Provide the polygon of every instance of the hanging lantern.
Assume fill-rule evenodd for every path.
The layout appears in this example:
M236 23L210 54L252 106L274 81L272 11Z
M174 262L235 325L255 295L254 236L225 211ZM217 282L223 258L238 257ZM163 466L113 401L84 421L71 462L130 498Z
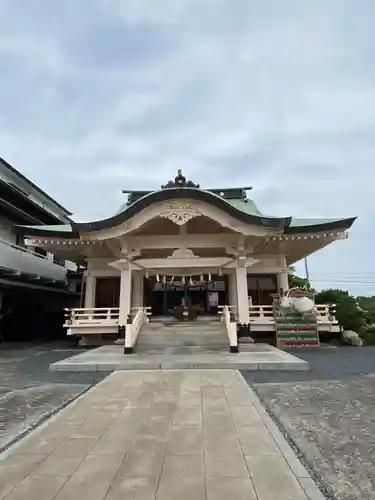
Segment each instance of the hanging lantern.
M211 282L211 274L209 271L208 276L208 281Z
M182 280L181 281L184 286L185 283L185 276L182 276Z
M156 276L156 281L159 282L160 282L160 278L158 273Z

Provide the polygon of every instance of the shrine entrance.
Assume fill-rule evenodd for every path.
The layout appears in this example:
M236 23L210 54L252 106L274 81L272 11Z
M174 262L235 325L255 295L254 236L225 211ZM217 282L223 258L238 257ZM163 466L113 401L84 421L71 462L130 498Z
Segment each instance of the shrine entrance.
M199 315L212 315L217 314L219 305L224 305L228 303L228 277L213 275L210 281L204 282L199 282L191 281L188 277L184 279L177 277L171 282L170 278L164 282L159 280L154 276L144 279L144 305L151 307L152 315L155 316L159 315L168 316L173 315L175 308L184 305L195 308Z

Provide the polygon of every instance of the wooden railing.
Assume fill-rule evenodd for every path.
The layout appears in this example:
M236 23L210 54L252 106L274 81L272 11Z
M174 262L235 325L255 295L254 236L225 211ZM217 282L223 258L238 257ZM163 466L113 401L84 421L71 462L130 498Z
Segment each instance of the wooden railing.
M65 309L66 313L65 315L66 319L65 326L70 327L76 325L91 325L95 324L99 325L104 324L106 325L111 324L118 324L119 312L119 308L74 308L72 309Z
M249 307L250 323L274 323L274 307L271 305L253 305ZM321 305L316 305L316 314L317 322L325 322L336 323L337 321L335 317L335 305L319 304Z
M228 308L229 311L235 318L237 310L236 306L232 305L219 305L218 308L218 313L220 321L224 321L224 319L223 312L224 308Z
M262 323L267 322L274 323L274 314L272 305L253 305L249 307L249 311L250 323L258 323L256 322Z
M229 344L231 352L238 352L237 326L236 322L233 317L228 305L222 306L222 315L229 341Z
M141 331L143 326L149 319L148 317L151 313L151 307L139 307L134 318L133 317L132 323L128 323L126 326L125 341L125 349L132 349L135 345L137 341L138 336Z

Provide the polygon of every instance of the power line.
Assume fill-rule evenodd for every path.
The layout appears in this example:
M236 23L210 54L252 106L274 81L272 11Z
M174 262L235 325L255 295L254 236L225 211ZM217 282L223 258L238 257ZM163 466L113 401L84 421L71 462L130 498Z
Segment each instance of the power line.
M315 281L343 281L364 282L375 282L375 278L374 277L364 278L366 277L361 278L351 277L329 277L329 276L322 278L312 276L311 279Z
M355 284L353 283L362 284L375 284L375 281L373 280L363 281L365 280L328 280L330 279L324 280L316 280L312 279L311 281L321 283L333 283L331 282L338 283L350 283Z
M317 273L310 273L310 276L314 276L318 278L323 278L327 277L334 278L357 278L361 279L369 277L370 278L375 279L375 275L373 274L360 274L360 275L353 273L324 273L319 274Z
M337 287L338 288L350 288L354 287L365 288L370 288L375 290L375 283L368 284L358 283L332 283L334 282L320 284L318 283L314 283L313 281L312 285L316 284L317 285L322 288L322 287L327 288Z

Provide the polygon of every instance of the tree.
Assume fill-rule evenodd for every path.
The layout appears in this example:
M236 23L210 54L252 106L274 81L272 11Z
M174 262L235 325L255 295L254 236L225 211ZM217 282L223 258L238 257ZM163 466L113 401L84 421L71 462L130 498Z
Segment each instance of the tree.
M298 276L293 274L289 274L288 277L289 288L303 288L310 289L310 285L307 279Z
M366 322L366 324L370 326L374 326L375 324L375 296L365 297L367 296L360 296L358 297L357 298L357 302L359 306L363 311Z
M305 288L310 289L310 285L307 279L297 276L296 273L295 266L289 266L288 269L288 278L289 288Z
M326 289L328 290L323 290L315 295L315 300L316 304L335 304L336 313L335 314L336 318L341 326L345 329L360 332L365 324L365 315L363 310L358 305L356 298L349 294L348 291L337 289Z

